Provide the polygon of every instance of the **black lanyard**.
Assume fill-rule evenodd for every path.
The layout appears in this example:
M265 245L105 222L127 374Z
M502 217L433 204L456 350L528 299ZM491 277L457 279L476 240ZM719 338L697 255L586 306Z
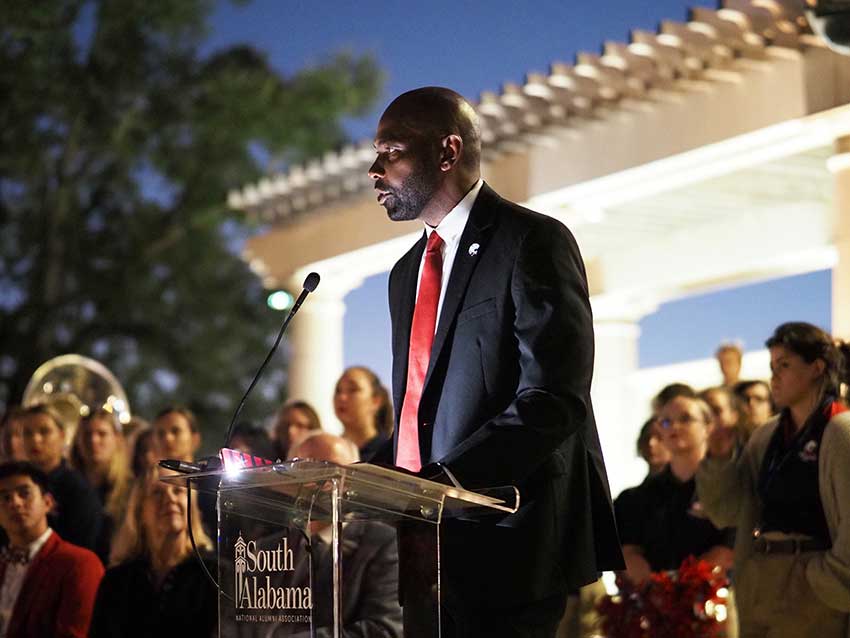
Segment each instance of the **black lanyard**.
M760 468L757 486L759 495L764 503L768 502L771 491L775 486L775 482L780 479L789 462L797 462L796 456L803 454L810 448L818 453L818 461L822 438L831 413L834 397L828 395L810 416L800 430L794 434L790 441L786 441L786 429L791 426L790 411L786 408L781 415L779 423L771 438Z

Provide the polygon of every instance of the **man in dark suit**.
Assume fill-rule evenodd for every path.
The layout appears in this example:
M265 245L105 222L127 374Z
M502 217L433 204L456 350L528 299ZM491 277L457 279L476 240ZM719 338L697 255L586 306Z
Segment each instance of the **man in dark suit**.
M590 399L593 358L593 328L584 265L573 236L560 222L504 200L480 180L480 138L476 112L460 95L447 89L431 87L405 93L392 102L381 118L375 140L377 157L370 170L379 201L393 221L419 219L426 225L422 238L392 268L389 286L393 349L393 391L398 425L392 445L378 458L438 480L445 467L467 489L516 484L522 496L518 513L493 520L445 522L442 540L442 619L444 636L552 636L562 613L566 594L598 578L599 571L623 568L606 475Z
M0 524L10 540L0 555L0 634L8 638L83 638L87 636L95 598L104 570L97 556L90 551L62 540L47 524L47 514L55 503L48 489L48 478L42 471L27 462L10 462L0 466Z
M334 579L332 545L333 535L332 523L320 515L304 528L300 508L294 508L288 524L282 525L286 518L274 523L250 516L228 516L220 527L220 538L256 542L255 552L270 555L281 551L281 540L287 540L282 563L288 565L282 569L271 560L272 566L261 570L260 587L266 577L270 588L310 588L310 616L301 608L282 609L271 613L252 614L263 618L279 614L290 617L282 622L266 618L250 621L240 618L253 613L243 611L246 607L235 608L234 595L223 609L221 634L241 638L332 638L334 634ZM340 538L341 564L340 635L344 638L402 638L402 615L398 592L398 549L395 529L387 524L371 520L359 520L354 511L345 509ZM349 465L360 461L358 448L352 441L320 430L315 431L289 448L289 459L332 462L341 465ZM220 582L235 581L238 559L222 563L224 571ZM269 489L255 492L256 496L272 502L281 498L273 484ZM311 487L303 486L298 500L312 508L316 501L309 496ZM315 513L322 510L325 505L316 505Z
M395 531L392 527L379 522L354 520L344 523L341 543L342 559L342 592L341 609L343 625L341 635L345 638L402 638L402 615L398 600L398 555ZM314 555L312 585L313 617L316 638L328 638L332 637L333 605L332 558L330 550L332 532L328 523L312 521L310 530ZM345 465L360 461L358 449L352 442L331 434L322 432L308 437L291 450L291 455L302 459L323 460ZM274 636L283 636L286 628L279 627Z

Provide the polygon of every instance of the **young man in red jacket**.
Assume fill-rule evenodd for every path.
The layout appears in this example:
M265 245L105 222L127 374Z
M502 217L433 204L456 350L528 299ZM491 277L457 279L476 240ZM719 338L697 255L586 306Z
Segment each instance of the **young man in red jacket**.
M48 477L33 465L25 462L11 462L0 465L0 524L8 538L8 543L0 553L0 638L82 638L87 635L96 593L104 571L102 564L93 552L62 540L47 524L47 516L55 502L48 490Z

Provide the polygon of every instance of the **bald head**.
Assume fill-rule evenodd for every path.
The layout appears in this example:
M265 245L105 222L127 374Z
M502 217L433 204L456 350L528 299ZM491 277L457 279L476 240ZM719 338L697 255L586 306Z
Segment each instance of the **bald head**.
M450 89L441 87L423 87L406 92L397 97L387 108L382 117L382 122L389 121L395 122L399 128L437 140L449 135L458 135L464 144L459 163L465 170L478 172L480 168L481 144L478 115L472 105L458 93Z
M378 203L385 208L390 219L397 222L419 219L435 228L480 179L481 142L477 114L471 105L456 92L440 87L425 87L402 94L389 105L379 122L375 138L376 159L368 171L374 182Z
M347 465L359 461L359 453L357 448L351 441L325 432L310 436L294 447L289 456L296 458L322 461L328 461L342 465Z

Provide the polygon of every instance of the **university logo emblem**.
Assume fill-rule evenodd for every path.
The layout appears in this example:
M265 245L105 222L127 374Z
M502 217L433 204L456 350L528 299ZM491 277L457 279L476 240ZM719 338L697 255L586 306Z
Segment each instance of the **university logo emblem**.
M245 541L241 531L234 545L234 601L236 610L263 610L270 611L293 610L308 610L312 608L312 594L310 584L292 583L296 571L294 552L289 546L288 538L284 536L275 548L263 549L259 548L255 540Z

